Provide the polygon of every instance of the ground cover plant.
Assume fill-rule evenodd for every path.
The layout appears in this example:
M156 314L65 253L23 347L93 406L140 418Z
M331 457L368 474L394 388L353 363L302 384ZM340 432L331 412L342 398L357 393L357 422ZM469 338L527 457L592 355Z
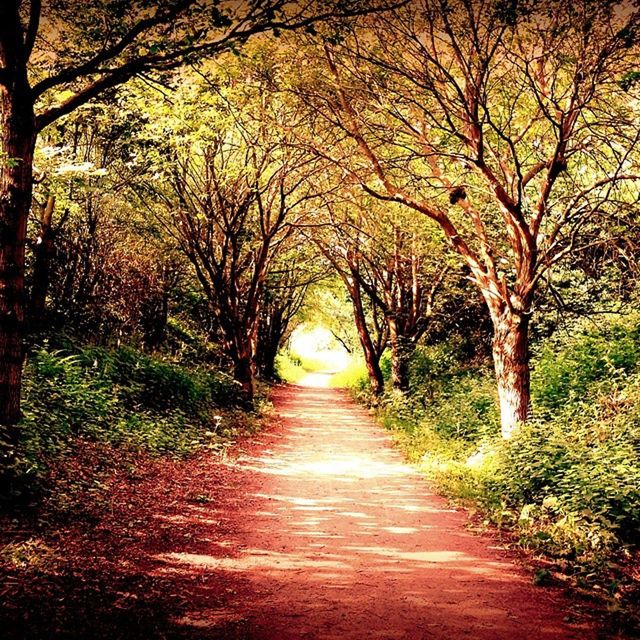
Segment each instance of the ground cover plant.
M183 366L160 354L150 355L132 347L74 347L69 343L65 348L35 347L29 358L25 373L24 416L20 424L22 439L12 467L4 469L5 497L9 499L30 499L41 490L54 491L47 484L47 476L75 450L79 442L107 446L117 449L142 452L152 455L186 456L204 446L211 447L220 446L224 439L248 426L252 420L243 410L243 396L238 384L229 376L208 365Z

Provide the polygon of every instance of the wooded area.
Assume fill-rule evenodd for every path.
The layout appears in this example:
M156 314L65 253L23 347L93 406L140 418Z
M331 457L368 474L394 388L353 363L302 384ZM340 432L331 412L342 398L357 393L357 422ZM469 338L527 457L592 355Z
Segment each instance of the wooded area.
M302 371L326 367L296 353L295 336L320 326L351 363L333 381L366 405L442 492L473 507L553 566L539 575L564 572L577 587L608 590L608 604L630 628L636 623L640 529L640 271L640 7L635 0L427 0L322 2L194 0L6 0L0 7L0 484L3 508L18 523L27 513L73 514L102 491L84 448L103 445L113 455L190 456L204 449L219 451L230 438L263 422L272 385L297 379ZM12 565L16 544L8 527L1 562Z

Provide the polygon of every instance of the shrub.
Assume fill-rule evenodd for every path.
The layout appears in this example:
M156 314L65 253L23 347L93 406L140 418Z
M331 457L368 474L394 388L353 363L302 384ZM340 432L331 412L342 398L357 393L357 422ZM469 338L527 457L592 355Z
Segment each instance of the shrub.
M309 373L303 367L300 358L294 354L291 354L287 352L281 352L276 357L275 366L277 376L282 380L292 383L297 383Z
M418 463L444 493L480 505L491 520L518 530L522 543L573 563L573 570L587 573L622 544L640 543L640 331L637 317L614 321L600 329L578 327L573 333L544 347L535 357L532 385L535 419L517 431L511 441L500 439L494 377L488 369L466 367L450 347L423 347L417 351L412 364L411 392L407 395L388 395L379 410L382 422L393 431L410 458Z
M532 380L532 392L536 408L550 414L568 404L581 400L593 383L603 380L614 380L622 378L625 374L635 371L640 361L640 319L634 316L625 320L615 319L602 328L596 329L592 326L587 328L578 328L577 333L565 340L565 344L547 344L535 359Z
M370 386L368 374L364 360L360 358L351 358L346 368L334 374L331 378L329 383L331 387L338 388L346 388L357 394L368 391Z
M25 368L24 383L23 418L20 424L21 442L17 455L9 456L11 469L6 464L2 474L3 493L12 497L28 493L36 486L50 464L70 450L77 437L143 450L152 454L186 454L209 438L212 414L239 406L242 397L240 388L229 376L206 367L192 369L127 348L112 350L101 348L86 348L73 353L43 348L32 351ZM8 446L6 438L0 437L0 449Z
M570 514L581 521L611 532L613 541L637 542L640 519L640 424L640 377L634 376L625 385L623 390L593 390L586 401L569 405L551 420L533 422L520 429L512 440L504 444L504 449L500 479L504 492L514 504L545 504L551 500L563 517Z

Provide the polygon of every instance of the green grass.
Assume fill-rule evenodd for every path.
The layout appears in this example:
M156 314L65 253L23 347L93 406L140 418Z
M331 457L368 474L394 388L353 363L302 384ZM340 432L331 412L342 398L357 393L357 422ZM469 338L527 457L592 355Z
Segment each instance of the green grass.
M368 373L363 359L359 358L351 358L346 368L333 374L328 384L334 388L345 388L354 389L354 390L368 387Z

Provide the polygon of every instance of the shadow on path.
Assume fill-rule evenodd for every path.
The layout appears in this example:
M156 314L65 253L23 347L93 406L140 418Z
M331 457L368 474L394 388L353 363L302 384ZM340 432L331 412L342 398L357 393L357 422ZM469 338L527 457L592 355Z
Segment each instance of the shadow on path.
M447 507L392 447L388 436L371 422L370 416L339 391L322 388L327 378L318 373L306 381L308 386L287 386L277 391L274 400L283 424L260 437L250 451L236 461L251 502L248 510L241 497L236 505L228 504L216 517L235 521L237 535L229 544L233 552L224 558L195 544L157 557L165 564L158 572L191 572L195 575L212 572L226 582L246 582L251 594L234 600L232 608L216 612L206 605L192 608L180 623L212 632L223 618L244 621L247 638L270 640L446 639L543 640L594 637L590 628L565 624L566 604L558 592L533 586L530 581L492 541L465 531L465 515Z

